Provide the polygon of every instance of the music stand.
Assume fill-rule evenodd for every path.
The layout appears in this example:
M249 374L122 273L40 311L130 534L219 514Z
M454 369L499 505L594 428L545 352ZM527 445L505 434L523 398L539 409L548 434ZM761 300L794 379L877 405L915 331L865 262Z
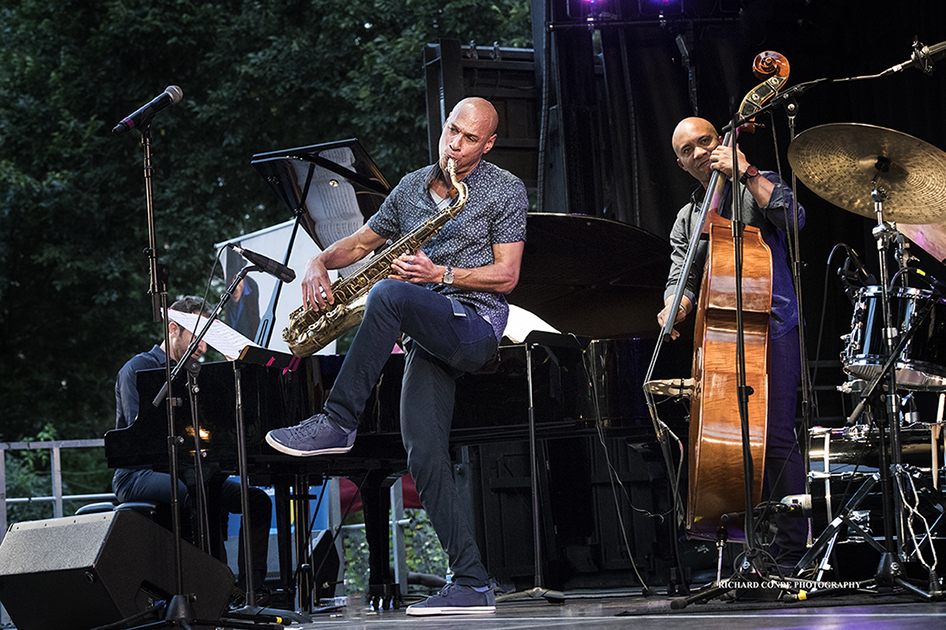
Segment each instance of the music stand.
M345 140L255 154L251 163L290 211L295 221L282 263L288 265L298 228L302 227L322 251L337 240L354 232L380 208L381 203L392 188L356 138ZM274 327L276 309L283 282L278 279L266 312L262 317L256 338L258 345L268 346ZM341 269L339 275L346 276L350 269Z

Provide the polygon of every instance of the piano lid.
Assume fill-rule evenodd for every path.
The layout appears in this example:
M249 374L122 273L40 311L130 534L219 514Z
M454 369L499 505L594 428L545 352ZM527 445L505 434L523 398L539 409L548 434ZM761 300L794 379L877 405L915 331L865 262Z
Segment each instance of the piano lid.
M376 212L392 188L356 138L340 141L257 154L253 156L252 164L291 211L300 217L302 225L320 249L324 249L334 242L355 232Z
M668 242L636 226L611 220L575 214L529 213L527 223L527 236L518 286L507 296L509 302L532 312L560 331L597 339L636 337L654 338L660 332L655 318L663 304L663 293L670 266L671 247Z

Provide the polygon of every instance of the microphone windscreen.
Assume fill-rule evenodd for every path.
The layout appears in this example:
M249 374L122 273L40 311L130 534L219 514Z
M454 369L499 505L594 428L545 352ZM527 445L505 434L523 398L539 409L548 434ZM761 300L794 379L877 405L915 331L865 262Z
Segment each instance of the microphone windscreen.
M179 86L172 85L167 87L165 91L171 97L172 104L177 104L182 98L183 92Z

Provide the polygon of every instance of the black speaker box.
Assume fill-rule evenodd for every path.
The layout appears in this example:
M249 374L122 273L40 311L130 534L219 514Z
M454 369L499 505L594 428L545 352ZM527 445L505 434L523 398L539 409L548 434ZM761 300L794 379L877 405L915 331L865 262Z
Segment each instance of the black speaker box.
M11 527L0 545L0 599L18 630L85 630L120 621L145 610L160 600L169 600L176 592L174 534L134 511L111 512L20 523ZM196 618L216 621L225 609L234 581L229 567L182 540L183 591L197 596L192 605Z

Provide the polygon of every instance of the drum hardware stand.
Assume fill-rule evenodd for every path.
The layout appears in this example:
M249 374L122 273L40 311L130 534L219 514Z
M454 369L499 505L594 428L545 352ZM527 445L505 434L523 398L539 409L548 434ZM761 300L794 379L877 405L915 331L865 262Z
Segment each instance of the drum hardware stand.
M871 181L871 194L877 218L877 224L872 232L877 242L880 274L882 311L884 324L884 335L888 357L885 366L861 395L862 399L852 416L861 411L882 380L886 378L885 404L877 404L879 447L879 464L885 538L885 548L875 576L878 585L885 586L906 582L902 578L902 524L900 498L894 495L892 488L893 481L891 473L894 466L900 466L901 446L899 432L899 400L897 390L895 363L912 334L915 327L896 345L897 330L894 325L889 293L889 277L885 251L894 238L896 230L887 225L883 218L883 203L887 197L886 191L876 185L880 175L889 171L890 159L880 156L875 164L876 173ZM889 451L887 434L889 428Z
M879 481L881 476L877 473L873 473L861 486L843 507L837 517L835 517L798 563L795 571L796 577L817 558L820 554L824 554L818 563L815 581L821 581L826 571L831 569L829 561L842 525L846 524L851 529L855 530L873 547L881 554L885 553L885 548L879 543L850 516L868 494Z
M877 243L880 263L882 307L885 325L884 336L888 353L884 366L861 393L861 400L847 421L851 423L860 415L866 404L880 396L885 403L872 405L878 411L879 471L867 480L815 544L796 566L796 571L802 571L822 550L829 550L819 568L824 568L842 522L859 532L869 544L882 553L874 579L878 586L900 586L926 599L938 599L942 596L935 568L928 567L930 592L923 591L907 582L903 575L903 506L901 498L902 489L899 475L903 472L899 428L899 401L897 389L895 364L917 329L932 309L934 303L931 299L923 306L916 319L895 344L898 331L894 326L889 297L888 275L885 254L888 245L896 236L897 231L883 221L883 202L886 198L886 192L877 186L878 175L889 170L890 160L880 156L875 165L877 173L871 183L878 224L872 231ZM878 542L848 516L878 482L881 487L885 545L881 546ZM879 384L886 379L886 395L875 393ZM892 493L895 481L899 490L897 494ZM889 452L887 432L889 428Z
M820 582L827 571L832 569L829 563L842 526L846 525L849 530L853 530L867 543L882 555L881 568L890 571L900 571L900 567L894 564L894 560L888 560L887 548L876 541L872 534L852 515L875 486L881 482L881 473L873 473L864 482L847 503L842 507L838 516L834 518L797 565L793 576L801 578L801 573L820 556L816 566L815 581ZM925 540L929 541L934 558L934 564L932 568L923 560L920 549L923 541L918 541L911 528L911 537L915 546L913 554L919 557L921 562L930 572L930 593L924 592L898 576L892 579L890 584L880 583L880 572L875 579L879 585L886 586L895 583L925 599L937 599L942 595L935 570L935 549L933 545L931 530L936 528L945 515L941 514L931 528L927 526ZM897 474L906 474L902 468L897 470ZM911 490L916 494L911 481Z

